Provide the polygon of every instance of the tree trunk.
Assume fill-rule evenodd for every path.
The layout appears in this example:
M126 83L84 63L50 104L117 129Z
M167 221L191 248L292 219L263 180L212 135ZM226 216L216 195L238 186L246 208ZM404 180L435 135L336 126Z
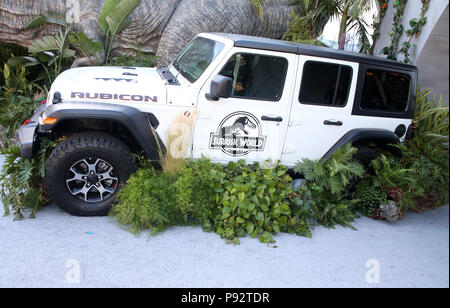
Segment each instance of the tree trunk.
M346 40L346 37L347 23L349 15L348 16L349 7L350 6L346 5L343 11L341 18L340 29L338 37L338 42L340 51L345 49Z
M237 33L275 38L281 38L288 25L291 9L289 0L269 0L264 7L264 15L262 19L258 18L251 5L249 0L143 0L141 4L130 16L132 20L132 24L118 34L113 44L113 55L124 53L132 53L139 49L145 52L156 53L160 58L160 65L166 65L190 42L195 35L202 32L224 32ZM75 30L85 32L88 37L98 40L104 40L104 36L97 23L98 18L103 7L104 0L0 0L0 43L5 42L13 43L27 47L35 40L46 35L58 33L58 26L52 25L45 25L27 30L22 29L26 24L38 14L50 11L65 14L67 22L73 22Z

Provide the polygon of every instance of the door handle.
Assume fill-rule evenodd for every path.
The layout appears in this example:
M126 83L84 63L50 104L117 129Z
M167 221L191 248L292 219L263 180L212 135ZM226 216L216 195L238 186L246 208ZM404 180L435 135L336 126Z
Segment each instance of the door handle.
M273 117L264 115L264 116L261 117L261 120L264 121L282 122L283 121L282 117Z
M326 120L322 123L325 125L326 125L342 126L343 124L343 122L341 121L334 121L330 120Z

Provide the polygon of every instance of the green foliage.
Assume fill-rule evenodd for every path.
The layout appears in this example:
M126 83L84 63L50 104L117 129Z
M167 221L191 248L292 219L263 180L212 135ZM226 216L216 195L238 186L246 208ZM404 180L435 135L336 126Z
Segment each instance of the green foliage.
M419 36L427 22L427 17L424 16L428 10L430 4L430 0L421 0L422 6L421 13L419 19L414 18L409 21L410 28L405 31L406 36L410 38L407 41L403 42L399 52L403 54L404 58L403 62L407 63L411 63L410 55L409 51L411 47L416 47L416 45L412 43L413 38L417 38Z
M1 191L1 198L4 208L5 216L9 215L12 210L15 220L21 220L24 216L24 209L31 210L30 217L33 218L36 212L41 206L45 204L46 196L43 180L45 175L45 166L46 160L57 143L47 139L42 139L40 143L40 148L35 158L31 159L26 159L20 156L20 149L16 146L0 151L0 154L5 155L5 160L0 175Z
M130 13L140 5L141 0L106 0L102 11L97 22L105 35L105 43L106 57L105 62L109 64L109 58L113 40L114 40L115 36L119 33L131 23L131 19L129 17Z
M311 27L306 26L300 17L293 12L292 12L290 21L287 29L283 37L284 40L313 45L325 46L318 40L317 40L315 36Z
M424 196L437 196L437 207L448 203L449 199L449 149L448 145L449 137L449 109L442 103L442 98L430 97L430 90L418 91L413 122L416 128L415 136L411 139L398 146L403 154L401 161L402 165L411 170L410 177L414 178L416 183L417 189L423 191Z
M124 54L114 58L110 65L119 66L142 67L154 67L158 58L156 55L150 53L146 53L139 49L138 49L135 55Z
M100 41L95 41L87 37L85 33L81 32L76 32L72 31L69 35L69 39L71 44L77 49L81 51L84 55L88 57L91 64L98 64L100 61L97 55L100 51L104 49L103 43Z
M237 162L230 162L225 170L225 177L219 177L225 182L216 188L216 198L218 213L213 218L216 233L229 242L237 243L237 238L249 234L253 237L258 237L261 242L266 243L273 242L272 235L279 232L285 232L301 234L309 234L309 227L302 222L296 219L292 214L289 197L292 192L292 180L287 173L287 168L277 163L274 168L261 168L260 164L246 165L244 160Z
M379 219L382 217L380 215L381 211L380 206L388 203L387 193L373 183L372 177L367 177L358 183L355 196L358 201L358 210L363 214L372 218Z
M303 175L308 182L316 184L318 192L333 195L335 199L342 199L342 196L346 188L352 180L360 178L364 173L364 167L359 163L353 160L353 155L356 153L357 149L349 144L346 144L335 152L327 161L319 160L302 159L295 167L294 171Z
M389 199L395 201L400 208L406 210L404 209L414 208L414 198L420 196L423 192L418 184L418 179L413 176L414 170L406 168L398 159L381 155L370 163L375 173L375 174L372 178L374 187L380 188L387 193Z
M117 203L110 212L119 223L128 226L129 230L136 233L142 230L149 229L153 235L172 225L179 224L183 222L181 214L177 205L176 190L169 175L163 172L157 173L151 169L140 169L133 175L129 179L126 186L121 189L117 196Z
M327 22L332 18L340 19L339 36L338 34L339 45L339 49L344 49L346 33L355 28L358 34L359 34L363 52L371 49L368 37L367 25L363 17L362 17L364 13L370 11L372 4L372 0L326 0L321 1L299 0L295 0L293 3L296 7L299 18L299 22L302 23L305 28L309 29L317 37L322 31Z
M177 199L178 205L183 216L186 220L190 217L200 224L205 231L213 231L213 224L210 218L219 212L216 206L216 187L221 185L224 181L225 174L222 165L213 163L206 159L201 159L196 161L188 160L178 171L177 179L174 183L177 193Z
M34 84L28 82L26 75L26 71L25 67L10 68L5 62L3 69L1 72L4 80L4 84L1 89L0 94L0 125L2 128L0 135L0 141L6 145L10 145L10 139L14 134L17 128L27 119L31 116L34 110L40 103L29 96L33 96Z
M349 192L348 188L350 183L360 178L364 175L364 168L360 163L353 160L353 156L357 150L349 144L342 147L326 161L318 160L303 159L295 166L294 171L304 176L307 182L307 185L312 192L316 207L314 217L318 223L328 227L338 224L348 227L355 217L353 211L356 201L349 200Z
M408 0L395 0L393 3L394 13L392 29L389 33L391 40L390 45L383 48L382 53L388 57L386 58L393 60L397 60L398 46L398 42L404 31L404 28L402 24L403 16L404 11Z
M102 45L87 38L84 33L73 32L72 25L65 21L64 16L51 12L46 12L45 14L41 14L31 20L24 28L29 29L46 24L52 24L60 26L59 32L55 35L48 35L33 41L28 50L29 56L12 57L8 61L9 66L40 66L44 71L46 75L41 75L38 79L39 81L45 78L47 82L46 85L50 86L53 81L65 68L69 67L75 58L76 54L76 49L80 50L88 56L100 49Z

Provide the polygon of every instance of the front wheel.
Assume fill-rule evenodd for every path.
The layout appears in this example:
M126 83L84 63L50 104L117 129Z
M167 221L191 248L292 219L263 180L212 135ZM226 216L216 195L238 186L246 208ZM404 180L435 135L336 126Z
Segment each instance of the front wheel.
M121 185L125 183L129 176L135 169L135 164L127 145L118 139L105 133L90 132L73 135L62 141L52 152L46 164L46 170L45 185L51 199L62 209L73 215L80 216L102 216L107 214Z

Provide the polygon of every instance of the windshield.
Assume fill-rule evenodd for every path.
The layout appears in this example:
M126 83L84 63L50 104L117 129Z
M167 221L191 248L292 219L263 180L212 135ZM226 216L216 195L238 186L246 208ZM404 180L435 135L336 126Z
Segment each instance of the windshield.
M217 56L224 48L224 44L216 41L200 37L198 37L188 45L185 49L172 64L174 68L178 70L188 81L192 83L196 81L203 73Z

